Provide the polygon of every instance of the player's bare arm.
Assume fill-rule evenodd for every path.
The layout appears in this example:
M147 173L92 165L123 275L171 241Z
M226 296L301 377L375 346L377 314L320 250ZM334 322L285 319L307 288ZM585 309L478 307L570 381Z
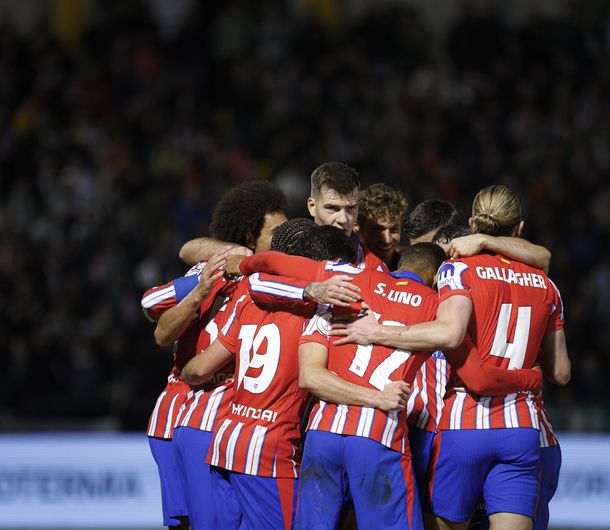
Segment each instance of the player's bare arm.
M181 336L190 324L203 300L208 297L215 282L224 274L224 270L219 270L224 264L228 254L223 250L212 257L202 272L197 286L179 303L174 307L165 312L158 321L154 334L156 343L161 347L165 347L170 345Z
M190 385L197 385L205 383L209 380L235 356L231 352L216 339L207 349L192 358L182 370L182 377L185 382Z
M555 384L563 386L569 382L571 377L571 362L569 358L567 348L564 330L551 331L546 333L541 344L540 362L543 373L545 377Z
M207 261L215 254L222 250L227 250L229 255L238 255L247 256L252 255L252 251L246 247L205 237L200 237L186 242L181 248L179 254L180 259L186 264L191 266L201 261Z
M448 254L450 258L455 259L462 257L472 256L479 253L484 250L493 251L513 259L541 269L546 273L548 272L551 260L551 252L542 246L534 244L524 239L513 237L500 236L496 237L484 234L473 234L456 238L449 243Z
M327 369L328 351L327 347L317 342L303 343L299 348L299 386L307 390L318 398L331 403L372 407L385 411L400 411L406 406L410 390L410 385L403 381L392 382L381 391L375 390L348 382Z
M398 348L421 351L450 350L456 348L462 343L472 311L472 302L468 297L457 295L445 300L439 304L435 320L405 327L400 327L380 325L369 310L364 316L351 322L343 324L334 324L332 334L341 337L336 343L338 345L350 343L367 344L373 343ZM369 307L363 303L364 308Z

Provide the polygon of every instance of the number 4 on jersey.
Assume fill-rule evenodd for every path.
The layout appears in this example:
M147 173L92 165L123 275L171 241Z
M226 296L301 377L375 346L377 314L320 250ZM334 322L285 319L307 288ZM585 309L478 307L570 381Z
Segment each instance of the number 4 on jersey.
M512 310L512 304L502 304L500 310L498 317L498 323L490 355L510 359L508 369L521 369L524 362L528 343L531 318L531 307L517 307L517 317L513 341L512 343L508 343L508 331Z

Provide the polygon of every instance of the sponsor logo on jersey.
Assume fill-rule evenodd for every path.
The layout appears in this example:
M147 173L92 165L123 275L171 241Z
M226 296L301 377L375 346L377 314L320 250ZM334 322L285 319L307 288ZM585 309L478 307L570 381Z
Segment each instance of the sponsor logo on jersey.
M463 273L468 269L467 265L461 262L454 262L452 263L444 263L440 268L437 274L437 286L439 290L445 287L447 287L452 290L464 290L465 288L463 284L462 277Z
M231 410L234 415L236 415L248 418L265 420L274 423L277 419L278 413L274 411L266 409L260 409L244 405L233 403L231 403Z

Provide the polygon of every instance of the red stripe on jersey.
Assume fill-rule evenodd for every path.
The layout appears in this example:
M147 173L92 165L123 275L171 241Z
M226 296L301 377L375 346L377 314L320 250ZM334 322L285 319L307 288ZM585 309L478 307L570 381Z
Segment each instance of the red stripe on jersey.
M448 389L444 402L444 409L437 429L441 430L474 429L523 428L539 428L538 418L530 395L525 393L511 394L506 396L484 397L461 390Z
M168 383L163 392L159 395L152 413L150 417L147 429L147 436L152 437L166 439L171 439L173 434L173 429L179 410L183 404L189 391L189 386L181 381L173 381Z
M444 397L449 371L447 361L440 358L430 357L417 373L407 405L407 424L429 432L436 432L444 404Z
M560 444L554 432L553 428L545 408L542 393L533 398L533 403L537 413L540 426L540 447L552 447Z

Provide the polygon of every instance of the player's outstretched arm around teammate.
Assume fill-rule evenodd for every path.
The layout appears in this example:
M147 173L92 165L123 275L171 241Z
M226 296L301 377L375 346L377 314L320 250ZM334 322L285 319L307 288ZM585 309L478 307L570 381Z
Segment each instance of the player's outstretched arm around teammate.
M363 386L351 383L327 369L328 359L328 347L317 342L308 342L300 345L299 350L299 383L300 387L307 390L318 398L328 402L339 404L373 407L388 412L402 410L406 406L410 390L410 385L403 381L393 381L380 391Z
M158 345L164 347L170 345L179 338L188 326L203 302L211 293L214 285L221 279L224 273L222 269L228 255L226 247L211 258L201 273L199 281L193 290L191 291L175 306L163 313L158 322L154 333L155 339Z

